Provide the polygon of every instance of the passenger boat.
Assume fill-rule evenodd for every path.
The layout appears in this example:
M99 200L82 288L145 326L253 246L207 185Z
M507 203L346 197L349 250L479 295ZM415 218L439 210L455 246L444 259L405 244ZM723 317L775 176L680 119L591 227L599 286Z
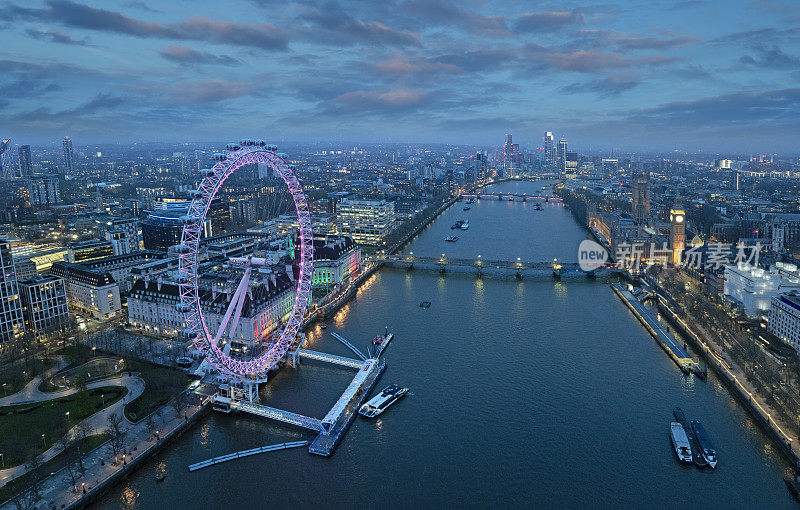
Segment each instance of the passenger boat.
M408 388L403 388L393 384L383 389L381 393L377 395L361 406L358 413L369 418L380 415L383 411L408 392Z
M681 462L688 463L692 463L692 453L689 441L683 426L678 421L673 421L671 424L671 440L676 454Z
M717 461L716 453L709 438L708 437L701 423L694 419L690 424L693 433L703 457L711 468L716 467Z
M451 229L460 229L464 223L464 221L462 220L457 220L455 224L451 226Z
M459 238L458 236L450 236L444 239L447 242L456 242L460 239Z
M421 301L419 307L427 310L431 306L431 302L429 301Z
M469 211L471 208L467 206L468 207L464 207L463 210L464 211Z
M462 223L460 226L461 229L463 230L467 230L469 227L469 222L467 221L463 222Z

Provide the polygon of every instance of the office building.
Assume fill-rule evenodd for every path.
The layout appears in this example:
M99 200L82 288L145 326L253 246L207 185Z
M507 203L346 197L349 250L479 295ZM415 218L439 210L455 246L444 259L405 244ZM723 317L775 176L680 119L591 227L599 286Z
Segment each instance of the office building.
M724 288L723 292L725 300L740 309L750 317L754 317L769 313L773 298L778 295L794 291L800 291L800 276L795 265L777 262L768 270L745 264L725 266Z
M33 170L30 145L21 145L18 150L19 157L20 173L21 177L27 177L33 174Z
M9 242L0 239L0 345L19 339L24 334L24 322L15 269L13 262Z
M65 167L65 173L68 175L72 175L74 172L75 159L75 155L71 139L66 136L62 142L63 155Z
M19 280L19 290L21 298L23 314L27 331L34 335L35 340L40 341L61 337L69 331L69 317L65 281L61 278L49 274L45 274Z
M337 224L339 233L351 237L359 244L380 245L383 239L393 228L395 219L394 203L383 200L369 200L346 198L339 203L337 210Z
M137 251L140 249L139 234L139 220L135 218L106 217L106 218L96 220L96 224L97 238L105 239L114 245L114 255L120 255Z
M769 313L768 330L787 344L800 353L800 295L796 292L790 292L790 293L773 296Z
M562 175L566 172L567 150L568 146L567 141L564 134L558 143L557 152L557 168L558 172Z
M114 255L112 245L109 241L93 239L91 240L71 243L68 247L67 261L73 263L81 263L96 259L108 257Z
M556 152L554 144L554 138L552 132L545 132L544 139L543 138L544 146L544 161L546 169L551 170L556 167Z
M120 316L122 312L120 296L120 287L109 272L98 271L92 270L80 264L57 262L51 266L51 274L64 279L66 285L67 301L71 310L83 312L99 320L107 320Z
M650 185L649 172L645 171L634 173L631 184L632 202L632 211L634 219L640 226L646 225L650 217Z

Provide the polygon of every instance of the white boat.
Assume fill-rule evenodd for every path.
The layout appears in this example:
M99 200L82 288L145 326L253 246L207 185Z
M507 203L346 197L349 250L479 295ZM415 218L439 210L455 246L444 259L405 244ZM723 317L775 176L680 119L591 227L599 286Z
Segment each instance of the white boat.
M466 221L459 227L463 230L467 230L469 227L469 223L470 222Z
M389 385L380 393L361 406L359 413L364 416L371 418L379 415L393 403L408 392L408 388L402 388L396 385Z
M674 421L671 424L671 440L677 456L680 461L686 463L692 463L693 460L691 448L686 432L681 423Z

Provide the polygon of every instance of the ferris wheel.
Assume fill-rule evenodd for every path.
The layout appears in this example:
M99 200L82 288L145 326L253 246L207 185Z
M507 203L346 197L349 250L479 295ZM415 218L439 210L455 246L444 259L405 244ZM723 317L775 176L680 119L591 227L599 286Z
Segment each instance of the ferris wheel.
M292 166L287 163L288 155L276 152L277 147L258 140L242 140L241 142L228 144L225 151L213 154L215 162L213 168L200 170L202 177L197 189L189 191L192 199L186 215L182 217L184 223L181 242L178 246L180 301L176 306L177 311L185 314L185 332L191 339L194 347L204 353L208 362L223 374L233 379L254 381L265 380L267 373L281 360L296 337L308 306L311 293L313 243L311 222L307 199ZM262 351L247 359L232 357L230 347L246 299L253 267L266 264L266 260L257 258L233 258L230 263L244 268L244 274L230 301L218 327L205 316L201 300L203 294L198 273L200 241L213 200L225 181L239 169L255 166L270 170L275 181L284 185L284 189L270 188L272 194L285 197L281 210L296 215L297 257L293 265L291 278L294 286L294 298L288 315L283 318L272 336L273 342Z

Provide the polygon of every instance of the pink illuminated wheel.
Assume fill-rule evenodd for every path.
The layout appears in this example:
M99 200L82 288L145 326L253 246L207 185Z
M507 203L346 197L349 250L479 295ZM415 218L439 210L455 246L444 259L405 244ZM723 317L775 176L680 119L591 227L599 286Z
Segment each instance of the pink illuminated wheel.
M237 144L228 144L225 151L214 154L215 165L210 169L201 170L202 179L196 190L191 190L192 200L187 213L182 219L184 224L181 243L178 247L179 253L179 272L180 302L176 306L178 311L185 314L185 334L191 338L195 348L204 352L209 363L224 374L236 379L266 379L266 375L283 357L296 336L305 315L311 293L313 243L311 221L306 197L291 165L286 162L287 155L275 152L278 148L261 141L243 140ZM270 169L276 177L287 186L285 191L290 207L297 215L297 241L299 245L298 274L294 281L296 288L292 309L284 323L273 336L276 340L266 352L248 360L233 359L218 343L230 318L234 317L232 332L238 319L241 308L232 313L237 297L232 301L220 328L215 332L210 330L201 308L198 272L198 253L200 240L212 200L228 177L237 170L248 165L262 165ZM237 290L237 295L244 301L250 274L250 262L248 259L245 275Z

